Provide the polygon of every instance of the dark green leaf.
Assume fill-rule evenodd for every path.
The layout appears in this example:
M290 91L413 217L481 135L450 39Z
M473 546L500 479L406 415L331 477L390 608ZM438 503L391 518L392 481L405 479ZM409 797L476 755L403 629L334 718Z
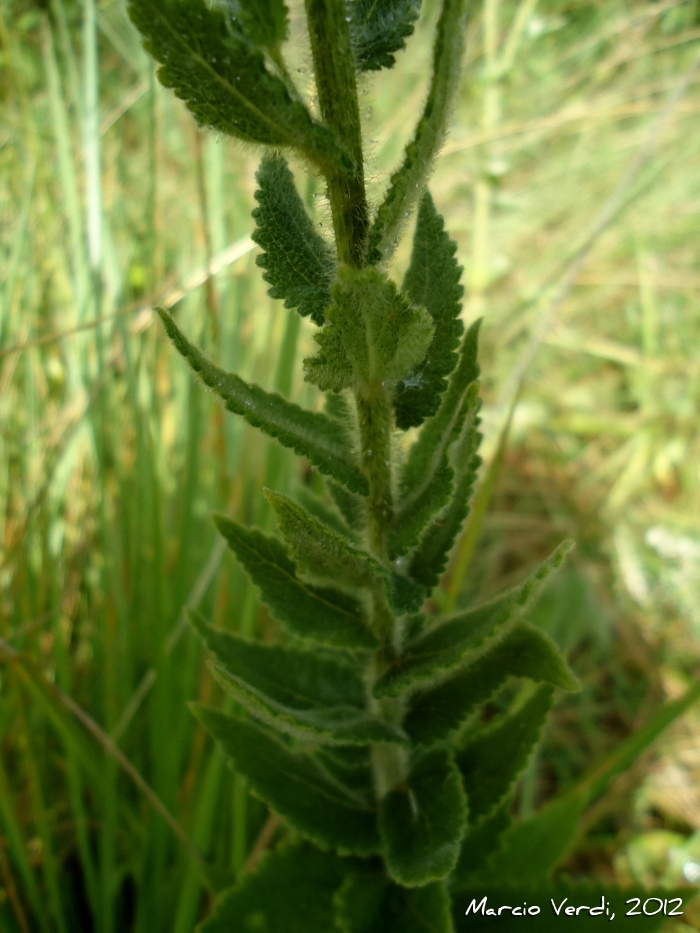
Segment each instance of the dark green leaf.
M282 445L309 459L323 473L332 476L351 490L365 496L368 492L367 481L358 468L340 425L323 414L305 410L274 393L269 393L257 386L248 384L234 374L225 372L210 361L193 345L184 336L168 313L161 308L157 310L174 345L197 375L222 399L227 409L245 418L248 423L274 438Z
M477 882L453 890L453 913L456 931L491 931L495 924L502 933L518 933L525 927L536 929L540 933L558 933L571 922L572 927L583 933L595 933L607 927L612 920L614 930L623 933L652 933L664 923L663 900L687 892L663 890L624 889L595 883L576 883L564 879L554 884L530 884L516 876L505 876L487 886ZM646 899L658 897L648 905L653 910L659 909L657 916L644 916L642 909L637 916L627 914L636 905L628 901L637 896L642 904ZM524 905L541 908L538 915L513 915L509 909L498 911L506 905L522 910ZM565 915L565 909L572 906L585 908L572 915ZM597 912L593 917L585 907L593 907Z
M424 484L416 497L411 499L411 507L401 510L392 528L387 546L389 555L392 560L406 553L417 541L431 517L447 503L453 490L454 471L444 455L442 461L429 484Z
M374 688L375 696L396 696L410 688L414 688L438 675L445 676L451 669L472 664L478 659L477 649L500 629L521 617L536 600L550 574L558 568L572 545L567 542L562 545L522 584L490 602L445 619L434 626L418 639L410 643L404 652L378 681Z
M313 751L314 758L329 775L346 787L365 796L369 799L374 795L374 775L372 767L371 752L367 746L326 746Z
M463 327L460 317L463 290L460 281L462 269L455 260L456 246L445 231L443 218L437 213L430 194L426 191L420 206L414 238L411 260L402 288L413 304L427 308L435 324L435 332L426 356L410 377L399 384L394 400L397 425L403 430L421 425L424 420L437 412L442 394L447 387L447 378L457 364L457 350Z
M239 883L219 896L215 902L211 916L197 928L197 933L296 933L330 933L333 929L335 910L333 901L335 892L339 889L354 866L354 862L322 851L305 842L297 842L267 854L255 873L244 875Z
M410 613L417 613L425 601L426 593L424 588L400 573L392 572L388 578L387 591L387 596L392 609L398 616Z
M330 587L318 587L299 579L294 565L280 541L255 529L248 529L222 515L215 515L214 520L219 530L260 591L263 599L269 606L275 618L284 623L292 635L332 646L359 649L370 649L378 643L367 626L368 620L362 605L355 598Z
M509 792L518 776L525 767L538 740L552 704L553 690L548 684L537 688L531 697L516 711L502 718L494 725L483 730L459 752L456 759L463 778L470 805L470 817L474 823L490 814Z
M213 673L227 692L250 713L270 727L299 739L322 744L349 745L366 745L372 742L407 742L401 730L369 714L366 709L365 689L361 670L349 660L327 653L265 645L249 641L209 626L199 614L191 612L190 619L208 648L216 655L221 666L213 666Z
M524 884L545 884L555 868L569 852L576 838L579 822L589 798L587 789L575 789L552 799L530 818L513 824L501 837L501 846L478 875L485 880L497 883L503 879L517 879Z
M469 512L474 485L481 463L481 459L476 452L482 438L474 423L468 427L464 442L459 443L457 456L452 459L462 465L458 471L453 495L449 504L428 526L410 560L409 571L412 578L419 582L429 591L437 585L446 568L451 550Z
M265 48L273 48L278 46L287 38L288 24L288 11L283 0L226 0L226 5L229 9L235 24L240 28L248 39L255 45Z
M405 48L405 39L413 33L414 25L420 11L420 0L355 0L349 8L352 15L351 32L354 55L359 71L379 70L383 68L391 68L395 62L394 53Z
M366 509L365 502L361 497L354 494L349 491L344 487L330 480L326 482L330 493L348 525L352 529L356 532L362 532L366 526Z
M199 123L247 141L299 149L320 167L331 167L346 163L347 159L339 150L330 131L314 121L304 105L292 97L284 82L267 70L262 52L251 44L240 29L229 25L222 9L211 9L201 0L131 0L129 7L130 17L143 36L145 49L163 64L159 71L160 82L182 99Z
M408 887L420 886L447 877L456 865L467 819L467 802L459 773L449 750L436 748L425 753L413 763L406 786L391 791L382 798L379 805L379 831L382 842L382 851L389 871L396 882Z
M330 291L335 272L333 253L330 247L317 231L299 196L286 161L280 154L267 154L263 159L256 175L258 186L255 196L259 206L252 212L257 226L251 238L264 250L255 262L265 270L263 277L272 286L268 292L271 297L284 300L285 307L297 310L303 316L308 316L318 325L323 324L325 310L330 303Z
M449 895L444 884L437 882L418 888L407 888L391 883L381 871L372 872L368 868L350 873L334 896L336 911L335 921L338 933L452 933Z
M443 456L459 437L468 418L474 419L478 410L478 390L474 385L480 373L477 360L479 332L481 321L477 320L468 330L462 343L458 367L454 372L436 414L426 422L410 450L400 476L400 488L405 499L415 496L416 490L421 488L440 466Z
M375 809L364 797L344 787L319 766L309 754L295 751L286 744L274 738L262 727L205 707L193 706L194 712L203 724L221 744L225 752L233 759L237 771L247 779L253 791L284 819L291 827L323 848L335 850L342 854L371 855L379 850Z
M511 814L512 798L506 798L489 816L483 819L476 825L469 825L462 843L459 859L451 880L451 885L459 887L473 876L478 876L502 845L502 837L514 821Z
M510 676L525 677L537 682L545 682L569 691L580 690L578 683L551 640L539 630L526 623L516 626L468 668L431 689L417 692L412 696L403 726L414 741L426 744L445 738L463 722L476 706L488 700Z

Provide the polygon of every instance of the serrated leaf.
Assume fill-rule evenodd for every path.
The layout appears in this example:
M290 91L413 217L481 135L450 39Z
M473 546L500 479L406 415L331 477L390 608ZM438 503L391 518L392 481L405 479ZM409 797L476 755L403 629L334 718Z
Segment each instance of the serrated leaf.
M645 916L641 910L637 916L627 914L631 906L628 899L639 897L642 904L646 898L658 897L661 901L654 903L654 910L667 899L685 892L672 892L667 889L652 891L636 888L624 889L595 882L574 882L567 879L558 880L556 884L533 884L514 876L504 876L488 885L478 882L453 889L453 915L457 930L484 931L492 929L495 923L503 933L515 933L522 930L523 925L535 927L539 933L558 933L569 919L578 932L593 933L607 927L608 922L612 921L614 930L624 933L651 933L666 922L662 908L656 916ZM523 909L524 904L541 909L537 915L528 915ZM584 907L572 916L565 914L566 907ZM514 915L510 909L498 910L506 905L523 912ZM593 916L588 910L588 906L597 910Z
M222 745L223 749L234 761L237 771L247 779L253 792L278 813L290 826L322 848L335 850L341 854L372 855L379 849L375 809L365 799L335 781L306 753L294 750L287 744L272 737L267 730L253 722L242 720L196 704L192 709L202 723Z
M265 496L275 513L281 533L291 550L301 569L318 577L332 579L349 586L377 588L385 585L387 572L377 561L364 551L354 547L345 539L304 510L301 506L287 497L265 489Z
M441 548L449 549L454 539L454 524L463 520L473 483L475 452L480 436L477 431L480 402L476 379L479 370L476 361L479 321L469 329L462 346L459 365L442 400L437 414L426 422L411 448L400 477L401 500L392 535L391 549L398 554L405 553L424 534L410 566L411 575L429 589L436 583L436 568L447 559ZM446 504L444 511L428 526L431 517ZM456 471L456 488L453 492L453 479Z
M366 508L364 500L360 497L350 492L344 487L329 479L327 482L328 489L333 499L348 525L352 529L356 532L362 532L366 526Z
M255 45L265 48L273 48L280 45L287 37L289 13L283 0L225 0L227 6L230 11L235 24L239 26L247 38Z
M475 384L479 375L479 366L477 361L479 332L481 323L480 318L468 330L461 345L458 365L451 378L446 392L443 396L436 414L424 424L416 440L411 447L400 475L400 486L404 498L411 498L435 472L449 448L459 437L468 418L474 419L478 410L478 389Z
M516 626L471 666L435 687L414 693L403 726L413 741L424 745L447 738L452 731L456 730L477 705L486 702L511 676L527 678L536 682L545 682L569 691L577 691L580 687L555 645L543 632L525 622Z
M389 557L393 560L407 553L417 541L431 517L447 503L453 490L454 471L445 454L430 483L423 486L416 497L411 499L411 507L401 509L392 527L387 546Z
M426 308L435 323L434 335L425 358L409 378L399 384L394 400L397 426L403 430L421 425L424 420L437 412L442 394L447 387L447 378L457 364L457 351L464 326L459 318L463 291L460 281L462 269L455 260L456 246L445 231L443 218L437 213L430 194L426 191L419 209L410 264L403 285L403 290L413 304Z
M234 887L222 893L215 901L211 916L197 927L197 933L258 933L263 930L267 933L328 933L332 930L335 915L334 894L343 884L354 863L320 850L306 842L297 842L268 853L257 870L251 874L244 875Z
M314 121L304 105L292 97L285 83L267 69L263 55L234 24L228 24L221 8L210 9L202 0L131 0L129 7L130 17L143 36L145 49L162 64L158 73L161 83L175 92L200 124L247 141L298 149L319 166L332 167L348 163L329 130Z
M225 372L207 359L201 351L187 340L168 313L157 307L158 313L173 344L196 374L221 398L228 410L243 417L248 423L274 438L283 446L293 449L297 454L304 456L323 473L331 476L355 492L366 496L369 491L367 481L357 466L340 425L323 414L309 411L287 401L276 393L269 393L257 386L248 384L235 374Z
M324 524L353 543L357 543L357 536L347 524L342 516L333 504L328 503L308 487L302 486L296 490L296 499L304 509Z
M407 577L397 572L393 572L388 576L387 587L387 596L390 606L397 615L401 615L417 613L421 608L426 598L426 593L424 588Z
M420 10L420 0L356 0L348 7L352 16L351 27L351 36L354 54L358 70L367 71L393 67L395 63L394 53L405 48L405 39L412 35Z
M258 644L210 627L198 613L190 612L190 619L206 645L215 655L220 664L212 667L213 674L224 689L252 715L277 731L288 734L302 741L334 745L366 745L372 742L407 743L403 731L367 713L362 670L347 659L307 650Z
M326 312L327 324L314 336L321 349L316 357L305 360L306 379L324 388L336 391L349 387L351 381L357 387L393 383L407 375L422 359L432 339L434 325L425 309L413 307L384 273L372 268L359 270L348 266L341 266L332 289L332 303Z
M587 790L576 788L551 800L530 818L513 824L503 835L501 847L478 874L479 879L485 882L497 883L504 878L517 878L527 885L541 885L546 883L554 869L569 851L576 837L578 824L588 801Z
M416 640L410 643L404 652L377 682L374 689L375 696L396 696L410 688L417 688L421 683L437 676L446 677L452 669L475 662L478 658L477 649L506 625L519 619L535 601L549 576L560 566L571 547L570 542L565 542L520 586L481 606L459 613L438 623Z
M334 896L336 927L339 933L452 933L450 898L444 883L437 882L418 888L407 888L391 883L382 872L365 869L350 873Z
M258 206L252 214L257 226L251 238L264 250L255 262L265 270L263 277L272 287L267 291L271 297L284 300L285 307L296 310L319 325L323 324L325 311L331 300L331 286L335 273L335 263L332 249L318 232L297 191L292 174L285 159L279 154L265 154L256 175L258 186L255 195Z
M355 649L370 649L377 646L377 640L368 627L369 622L363 606L356 598L331 587L318 587L298 578L295 567L279 539L264 534L258 530L246 528L223 515L214 515L214 520L220 532L261 593L262 598L269 606L273 614L295 636L331 646Z
M459 854L461 840L466 827L467 803L459 772L449 750L441 748L435 748L418 757L413 764L405 787L395 788L380 800L378 823L383 855L390 874L395 881L406 887L420 886L445 878L455 867Z
M552 704L553 690L548 684L537 688L531 697L516 711L503 717L493 726L485 729L469 742L456 756L456 762L461 772L470 805L471 820L475 822L491 813L509 792L518 776L525 767L538 740Z
M419 582L429 591L437 585L447 566L451 550L469 512L475 482L482 460L476 453L482 436L475 429L470 431L465 458L466 462L463 469L459 471L451 501L446 507L427 527L410 559L409 572L412 578Z

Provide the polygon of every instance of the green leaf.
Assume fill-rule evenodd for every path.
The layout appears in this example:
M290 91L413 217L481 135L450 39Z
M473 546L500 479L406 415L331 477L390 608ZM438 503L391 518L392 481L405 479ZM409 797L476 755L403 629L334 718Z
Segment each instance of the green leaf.
M479 331L482 320L477 320L467 331L461 346L458 365L449 382L449 386L442 399L437 413L424 424L416 440L411 447L400 477L400 486L404 499L409 499L430 480L442 462L444 455L461 434L467 420L475 420L479 407L477 379L480 373L477 360Z
M469 826L463 840L458 862L451 880L451 886L460 887L473 876L478 878L490 860L501 847L503 835L513 823L511 812L513 800L507 797L492 813L477 824Z
M384 858L389 872L395 881L407 887L421 886L444 878L451 873L457 862L467 817L467 801L458 769L450 752L443 748L434 748L420 755L413 763L406 785L390 791L380 800L378 824Z
M361 670L349 660L328 653L259 644L211 627L198 613L190 612L189 617L206 645L215 655L221 666L212 666L213 674L224 689L251 714L272 728L303 741L336 745L366 745L372 742L407 743L403 731L367 713L364 682Z
M445 455L429 484L423 485L416 497L411 499L411 507L401 509L391 530L387 545L389 557L393 560L405 554L417 541L431 517L446 504L452 494L454 471L448 461Z
M417 639L409 644L404 652L377 682L374 689L375 696L396 696L410 688L414 688L438 675L446 676L451 669L472 664L477 660L476 649L507 624L514 622L525 613L538 597L547 579L561 564L571 547L570 542L565 542L519 587L514 588L492 601L442 620Z
M516 779L525 767L538 740L552 704L553 690L548 684L537 688L531 697L516 711L502 718L494 725L483 730L458 753L456 760L463 778L470 805L470 817L474 823L489 815L510 791Z
M292 96L282 80L267 70L263 55L234 24L227 23L222 9L211 9L201 0L130 0L129 15L142 34L146 50L162 64L158 74L162 85L173 89L177 97L184 101L198 123L247 141L277 146L288 146L299 150L320 167L331 168L349 163L329 130L314 121L305 106Z
M363 796L353 792L331 778L309 754L294 750L285 743L274 738L263 727L195 704L192 709L202 723L222 745L224 752L233 759L237 771L247 779L253 792L278 813L292 828L324 849L332 849L342 854L371 855L379 850L375 808Z
M387 572L375 559L365 552L352 546L347 540L319 521L287 497L265 489L265 497L275 512L281 533L291 550L301 569L317 577L328 578L353 587L379 587L385 584Z
M352 16L351 31L353 50L358 70L367 71L393 67L395 63L394 53L405 48L405 39L412 35L420 10L420 0L357 0L348 7Z
M626 889L596 883L577 883L564 879L554 884L530 884L516 877L504 876L486 887L478 882L453 889L453 914L456 928L475 932L492 930L495 923L503 933L518 933L525 926L536 928L539 933L557 933L571 921L576 930L582 933L595 933L607 927L608 922L612 921L614 930L623 933L652 933L666 921L662 907L663 901L676 895L687 895L687 891L672 892L667 889L652 891L634 888ZM661 908L656 916L645 916L641 909L636 917L627 913L636 906L628 901L637 896L642 904L647 899L656 897L660 900L650 902L650 909ZM541 908L538 915L513 915L509 909L498 911L505 905L522 910L524 905ZM596 908L597 914L592 916L586 908L571 915L565 915L566 907Z
M287 37L288 27L288 11L283 0L226 0L226 5L230 11L235 23L253 44L265 48L274 48L280 45Z
M412 696L403 726L413 741L425 744L447 738L452 731L456 730L477 705L485 702L511 677L524 677L537 682L545 682L574 692L581 688L550 638L533 626L524 623L516 626L471 666L435 687L417 692Z
M296 310L319 325L324 323L324 312L331 300L331 286L335 273L333 251L316 229L299 196L286 161L280 154L266 154L263 159L256 175L258 186L255 196L259 206L252 213L257 225L252 237L264 252L255 261L265 270L263 277L272 286L268 292L271 297L284 300L285 307Z
M578 824L588 801L588 794L585 789L575 789L551 800L530 818L513 824L503 835L501 847L489 861L483 872L479 873L479 879L495 882L505 878L516 878L524 884L540 885L546 882L555 868L568 853L576 837Z
M366 526L366 509L364 500L360 497L350 492L344 487L329 479L327 482L328 489L332 497L343 516L349 527L358 533L363 531Z
M348 266L341 266L332 289L332 303L326 312L327 324L314 336L321 349L316 357L303 361L308 380L324 389L338 391L353 384L357 387L394 383L410 373L423 358L432 339L434 325L425 309L413 307L384 274L373 268L359 270Z
M353 491L365 495L369 492L367 481L358 468L340 425L323 414L305 410L274 393L269 393L257 386L248 384L236 375L222 370L205 357L203 353L187 340L168 313L161 308L157 308L171 341L193 370L223 401L228 410L245 418L248 423L274 438L283 446L291 448L298 454L306 457L323 473L333 477Z
M314 760L335 780L339 781L342 785L371 799L374 794L374 776L371 758L371 750L365 746L323 746L313 751Z
M480 320L468 330L462 345L459 364L442 399L438 412L425 423L417 439L412 446L400 476L401 501L390 541L390 551L394 556L404 553L415 544L432 516L446 504L452 491L455 468L457 473L457 488L447 509L451 510L464 494L463 476L465 468L473 465L478 411L480 404L476 380L479 370L476 360ZM426 580L432 580L435 573L434 566L439 560L428 551L425 556L433 559L427 563L423 557L425 546L422 541L419 549L421 557L411 561L412 575L424 585ZM438 529L438 538L443 541L446 516L442 513L426 532L429 537L433 528ZM451 449L459 439L451 465L448 458ZM471 489L471 471L467 469L470 479L468 489ZM467 439L459 440L461 435L466 435Z
M370 262L375 263L388 260L396 247L400 228L416 202L421 197L435 158L443 143L447 120L460 81L460 67L465 45L468 5L467 0L444 0L436 34L433 53L433 76L424 109L413 136L406 149L401 167L392 174L389 189L377 212L368 240L367 254Z
M249 529L222 515L214 515L214 520L220 532L261 593L262 598L269 606L275 618L282 622L292 635L331 646L355 649L371 649L378 644L368 627L368 619L361 603L351 596L331 587L318 587L299 579L294 565L280 540L254 529Z
M365 869L350 873L333 897L336 910L335 921L338 933L452 933L450 899L444 883L436 882L417 888L407 888L391 883L382 872Z
M419 209L410 264L403 285L403 290L413 304L427 308L435 324L434 335L425 358L408 378L400 383L394 399L397 425L402 430L421 425L424 420L437 412L442 394L447 387L447 378L457 364L457 350L464 326L459 318L463 291L460 281L462 269L455 260L456 246L445 231L443 218L437 213L430 194L426 190Z
M197 928L197 933L306 933L330 933L333 929L335 912L334 894L343 884L355 863L320 850L306 842L298 842L280 848L266 855L255 873L244 875L236 886L224 892L216 899L211 916Z
M334 506L330 504L308 487L302 486L296 490L296 499L303 508L313 516L339 534L343 536L353 543L357 543L358 537L346 523L343 517Z

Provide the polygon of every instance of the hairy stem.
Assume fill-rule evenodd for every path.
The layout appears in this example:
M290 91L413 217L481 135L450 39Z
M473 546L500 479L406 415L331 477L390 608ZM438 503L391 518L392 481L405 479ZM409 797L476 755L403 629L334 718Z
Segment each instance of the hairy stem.
M318 97L322 119L332 130L348 158L347 167L330 170L326 176L339 260L357 267L361 266L368 225L368 212L365 192L361 127L354 63L345 0L305 0Z

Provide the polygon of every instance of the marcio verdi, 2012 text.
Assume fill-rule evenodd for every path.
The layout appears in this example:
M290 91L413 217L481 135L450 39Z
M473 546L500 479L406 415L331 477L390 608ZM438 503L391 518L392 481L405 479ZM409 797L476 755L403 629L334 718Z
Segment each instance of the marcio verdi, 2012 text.
M643 901L636 896L625 901L628 908L625 913L626 916L653 916L659 914L666 916L682 916L682 898L678 897L667 898L649 897ZM476 914L492 917L537 917L541 912L541 906L534 904L488 906L488 897L484 896L478 901L474 897L465 911L465 915ZM554 914L563 918L576 917L582 914L592 916L606 916L611 921L615 919L615 914L605 897L601 896L600 902L593 905L569 905L567 897L560 901L550 898L549 903Z

